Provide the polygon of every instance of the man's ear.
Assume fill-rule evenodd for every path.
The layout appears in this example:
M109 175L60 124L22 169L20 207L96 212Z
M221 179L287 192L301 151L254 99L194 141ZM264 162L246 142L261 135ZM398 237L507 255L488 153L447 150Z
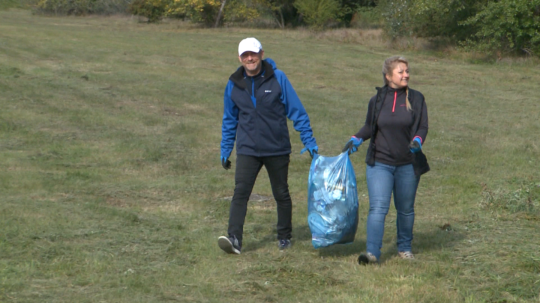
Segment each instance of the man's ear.
M263 59L264 55L264 50L261 50L260 53L261 57L261 61Z
M241 56L238 56L238 58L240 62L241 64L242 62Z

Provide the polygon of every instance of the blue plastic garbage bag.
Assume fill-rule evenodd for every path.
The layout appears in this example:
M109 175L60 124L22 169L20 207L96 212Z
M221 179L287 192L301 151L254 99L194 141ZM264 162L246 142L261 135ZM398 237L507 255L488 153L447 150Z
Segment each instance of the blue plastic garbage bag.
M311 164L309 176L308 191L308 222L312 236L312 245L316 248L326 247L331 245L338 244L350 243L354 241L358 223L358 202L356 180L355 173L347 152L334 157L328 157L315 154Z

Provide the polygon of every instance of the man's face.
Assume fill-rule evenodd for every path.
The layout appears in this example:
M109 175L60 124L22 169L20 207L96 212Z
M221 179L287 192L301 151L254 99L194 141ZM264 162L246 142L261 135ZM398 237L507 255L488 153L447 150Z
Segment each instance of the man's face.
M251 52L252 51L247 51L243 53L239 57L239 59L241 63L245 69L247 75L249 76L253 76L257 75L260 71L262 66L262 61L264 52L262 49L259 53Z

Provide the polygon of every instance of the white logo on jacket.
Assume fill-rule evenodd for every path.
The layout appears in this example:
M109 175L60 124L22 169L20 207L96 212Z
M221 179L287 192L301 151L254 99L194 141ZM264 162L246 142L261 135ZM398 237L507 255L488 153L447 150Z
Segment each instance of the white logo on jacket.
M273 91L269 90L265 90L265 93L271 93Z

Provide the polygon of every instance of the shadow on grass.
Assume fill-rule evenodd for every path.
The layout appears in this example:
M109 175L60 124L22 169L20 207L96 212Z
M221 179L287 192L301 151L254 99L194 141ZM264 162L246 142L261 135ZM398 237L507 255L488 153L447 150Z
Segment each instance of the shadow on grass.
M316 249L319 253L319 255L324 257L331 256L337 256L335 257L344 256L348 256L360 253L365 246L365 241L353 241L355 242L344 244L338 244L327 247L324 247ZM299 241L309 241L311 245L312 236L310 229L308 225L304 225L295 229L294 234L298 242Z
M319 251L319 255L323 257L344 257L352 255L359 255L365 248L365 241L355 241L347 244L340 244L334 245L327 247L318 249Z
M334 245L327 247L316 249L319 253L320 256L348 256L360 253L365 247L365 241L356 241L352 243ZM293 244L303 242L309 242L311 246L311 232L308 225L302 225L304 226L293 227ZM243 248L242 253L246 252L255 251L269 245L269 243L273 243L277 241L274 233L270 235L268 235L256 242L251 242Z
M466 236L465 234L452 230L443 230L439 227L435 226L428 230L415 231L413 235L414 238L412 244L412 250L416 257L421 259L421 255L432 251L451 250L455 245L463 240ZM397 256L397 247L395 243L390 243L384 242L381 256L380 263L384 263L392 259Z
M445 249L445 250L453 247L467 237L465 234L459 231L449 230L442 230L439 226L434 226L429 230L425 230L419 231L414 233L413 248L413 253L415 250L421 253Z
M252 242L251 240L247 246L242 247L242 253L251 252L251 251L255 251L269 245L269 243L277 243L276 237L275 234L271 234L266 236L257 242Z
M420 254L436 250L451 249L457 243L462 241L466 236L459 232L451 230L451 231L442 230L435 226L433 229L414 232L413 249L413 253ZM332 246L316 249L321 257L344 257L354 255L358 255L366 249L365 235L360 235L361 240L356 239L353 243L332 245ZM256 242L250 242L250 244L243 248L243 252L255 251L269 245L269 243L273 243L277 242L275 232L268 235ZM308 225L298 226L293 228L293 242L304 242L309 241L311 245L311 233ZM398 254L396 244L385 241L382 248L381 263L388 261ZM395 236L392 240L395 241Z
M243 246L242 252L255 251L266 246L270 243L277 243L277 233L274 229L272 234L266 236L257 242L250 242L250 244L244 248ZM292 243L298 242L311 241L311 233L309 227L306 225L297 227L293 226L293 230L292 235L293 236Z

